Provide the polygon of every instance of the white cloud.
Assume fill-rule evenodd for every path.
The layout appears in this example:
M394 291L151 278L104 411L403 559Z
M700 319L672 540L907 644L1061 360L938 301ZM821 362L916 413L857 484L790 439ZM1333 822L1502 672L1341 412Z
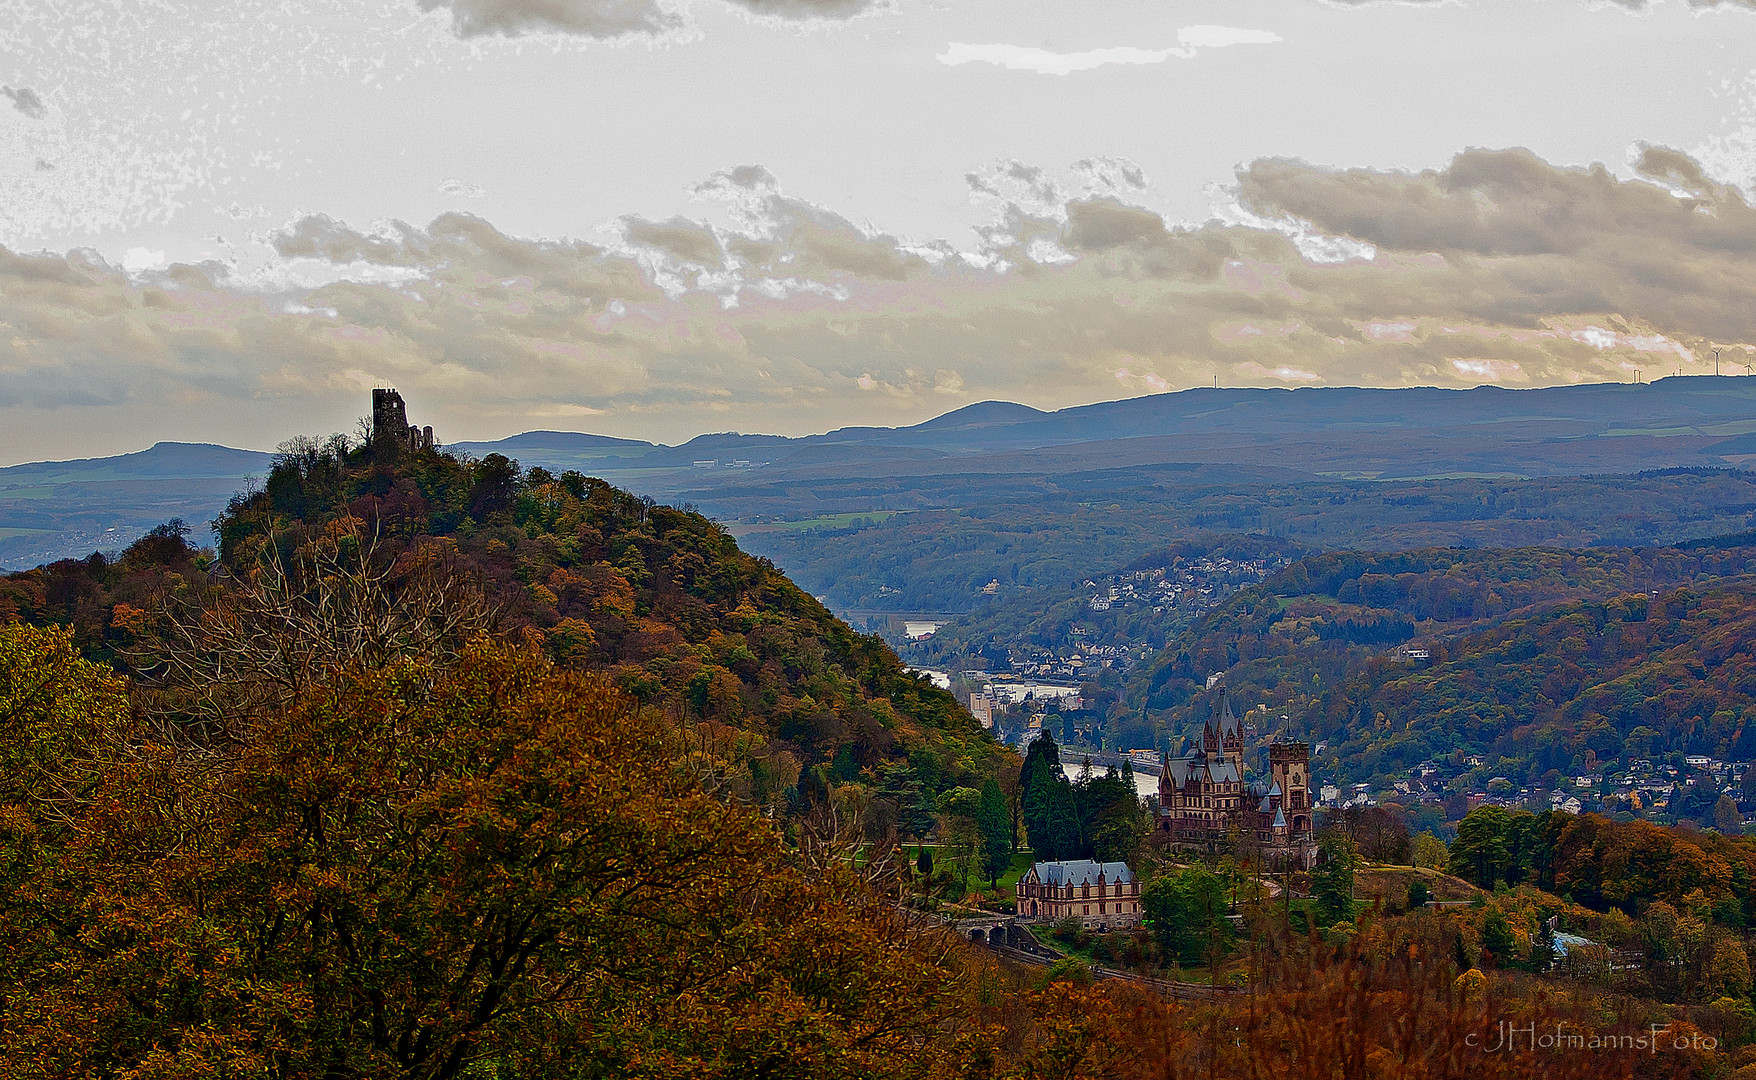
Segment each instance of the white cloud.
M953 66L975 62L991 64L1009 69L1061 76L1111 65L1142 65L1162 63L1172 58L1189 59L1205 48L1218 48L1242 44L1266 44L1281 41L1278 36L1270 32L1210 25L1184 27L1178 34L1178 45L1162 49L1146 49L1130 46L1122 46L1068 53L1060 53L1040 48L1005 44L976 44L953 42L936 59Z
M480 199L486 197L487 191L479 185L467 183L455 178L448 178L440 183L438 189L440 193L455 197L475 199Z
M138 274L165 269L168 264L167 256L163 251L153 250L142 247L128 248L123 257L121 266L131 274Z
M1220 48L1243 44L1272 44L1282 40L1279 36L1271 32L1214 25L1194 25L1179 30L1179 44L1186 48Z

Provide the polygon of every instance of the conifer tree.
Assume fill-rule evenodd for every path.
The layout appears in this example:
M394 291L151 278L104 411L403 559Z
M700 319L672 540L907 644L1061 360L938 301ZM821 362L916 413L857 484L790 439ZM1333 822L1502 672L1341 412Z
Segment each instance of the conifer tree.
M1318 865L1312 872L1312 893L1318 917L1321 923L1326 926L1352 920L1355 863L1358 857L1352 842L1340 837L1333 837L1323 841L1320 848Z
M989 879L991 888L997 888L998 877L1009 868L1011 853L1011 830L1004 798L997 781L991 777L983 783L977 821L982 845L981 854L983 872Z

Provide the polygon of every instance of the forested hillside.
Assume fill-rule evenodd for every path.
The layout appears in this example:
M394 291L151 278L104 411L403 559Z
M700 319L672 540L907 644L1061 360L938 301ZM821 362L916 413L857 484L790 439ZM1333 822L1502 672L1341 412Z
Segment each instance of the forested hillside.
M1210 672L1225 671L1234 695L1288 717L1293 734L1330 743L1323 770L1338 781L1395 775L1431 757L1483 755L1482 772L1519 778L1579 768L1587 751L1600 760L1690 752L1756 758L1756 719L1750 689L1756 655L1756 547L1702 547L1689 550L1598 548L1585 550L1421 551L1388 556L1346 551L1305 558L1256 588L1245 590L1178 638L1132 681L1127 709L1147 708L1163 730L1183 731L1193 719L1198 694Z
M606 672L628 694L727 732L722 750L736 760L749 796L759 803L793 799L802 770L821 765L840 780L883 775L930 793L993 773L998 749L950 695L909 674L881 640L854 633L767 561L744 554L726 531L697 513L656 504L573 472L555 476L494 454L469 464L446 454L385 444L354 445L300 439L278 458L262 490L239 495L215 525L220 565L211 568L175 528L163 529L112 562L100 557L54 564L0 581L0 616L71 626L81 651L94 658L115 661L136 645L154 597L205 588L211 569L223 585L286 564L315 541L351 535L395 576L422 558L444 558L484 590L502 636L531 635L558 664Z
M742 523L904 510L867 527L774 528L758 524L742 541L748 549L771 558L803 587L840 609L940 613L972 612L1026 590L1051 594L1179 542L1225 533L1261 534L1308 549L1386 552L1435 547L1475 548L1657 546L1741 532L1756 524L1756 473L1733 469L1681 469L1627 476L1547 477L1527 480L1468 477L1398 481L1278 480L1263 470L1178 464L1035 476L952 475L910 487L891 480L831 478L812 482L704 490L697 496L708 513Z
M1034 651L1063 652L1072 647L1162 648L1177 631L1238 588L1260 581L1270 571L1302 552L1295 544L1262 536L1217 535L1177 542L1118 567L1093 568L1087 577L1052 586L996 592L996 600L940 627L931 638L904 647L905 656L928 664L954 664L983 656L987 670L1005 670L1010 656ZM1106 606L1094 608L1090 600L1125 582L1130 595Z

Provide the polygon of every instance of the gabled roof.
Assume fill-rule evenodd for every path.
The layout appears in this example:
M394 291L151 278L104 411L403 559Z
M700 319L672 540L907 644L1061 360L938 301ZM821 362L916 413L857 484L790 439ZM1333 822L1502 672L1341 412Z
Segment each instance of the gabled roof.
M1052 862L1036 862L1031 869L1042 884L1057 886L1077 886L1101 880L1112 883L1131 883L1136 879L1125 862L1113 862L1099 863L1092 860L1072 860Z
M1212 782L1241 782L1241 777L1235 764L1229 759L1208 763L1207 768L1208 779Z

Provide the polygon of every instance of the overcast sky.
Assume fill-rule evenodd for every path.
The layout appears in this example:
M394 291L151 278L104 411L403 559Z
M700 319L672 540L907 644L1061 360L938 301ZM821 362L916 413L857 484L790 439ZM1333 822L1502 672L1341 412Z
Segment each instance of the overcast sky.
M909 423L988 397L1053 407L1193 385L1538 385L1710 369L1755 342L1756 0L1458 0L1454 2L861 0L386 0L348 6L291 0L0 0L0 463L114 453L173 438L269 448L295 433L350 429L375 384L401 387L416 419L459 441L548 426L672 442L709 430L813 432L851 423Z

